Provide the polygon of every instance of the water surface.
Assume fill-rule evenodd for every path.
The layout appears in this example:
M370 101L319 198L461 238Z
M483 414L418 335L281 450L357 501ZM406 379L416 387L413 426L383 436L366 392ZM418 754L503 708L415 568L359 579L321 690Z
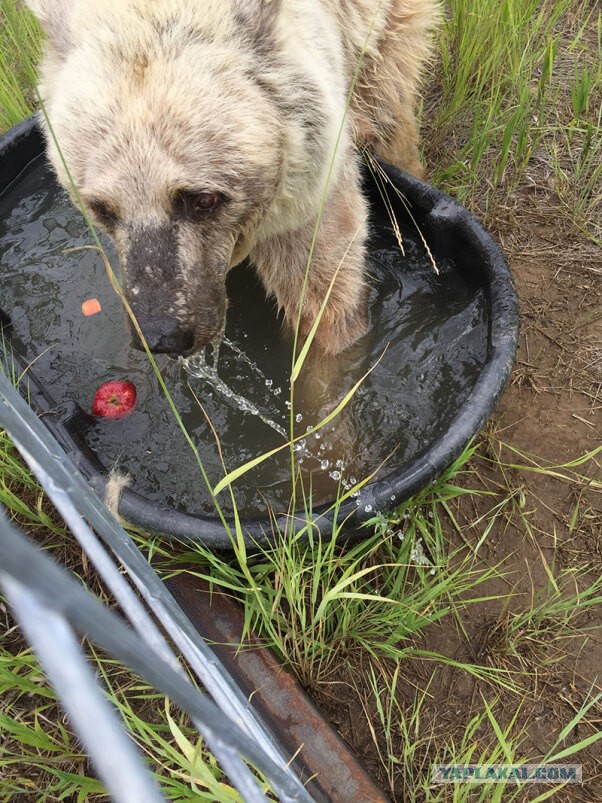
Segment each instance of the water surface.
M370 332L347 353L330 362L318 359L309 365L293 409L295 434L309 432L295 453L295 466L312 486L315 504L333 499L341 482L345 488L378 469L387 475L438 438L469 395L487 356L487 319L482 291L466 282L451 260L437 258L438 275L415 230L402 225L404 255L386 218L372 223ZM89 412L97 386L111 379L128 379L136 384L139 399L132 415L119 421L92 420L86 438L106 467L116 466L132 476L131 487L158 503L195 513L213 513L214 506L194 454L179 427L145 354L132 348L124 309L107 276L103 261L95 250L65 251L94 243L82 218L39 159L0 200L0 306L12 319L15 344L57 403L72 399ZM155 357L176 407L199 452L210 483L215 484L224 472L282 444L291 422L289 382L291 344L250 267L242 267L229 276L230 303L225 343L220 350L217 381L190 376L180 363L161 354ZM265 514L266 502L278 512L288 510L292 477L290 449L285 449L236 483L236 500L244 515ZM321 432L311 433L323 411L330 408L370 367L374 368L338 421ZM103 312L84 318L80 304L92 296L99 299ZM118 271L116 256L108 240L103 240L112 265ZM226 510L231 507L227 491L219 497Z

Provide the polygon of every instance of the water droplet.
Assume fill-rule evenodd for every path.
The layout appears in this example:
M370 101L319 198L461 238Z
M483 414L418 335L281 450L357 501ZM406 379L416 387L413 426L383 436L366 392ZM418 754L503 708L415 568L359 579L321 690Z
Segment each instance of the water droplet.
M329 472L329 476L334 480L336 481L340 480L341 476L341 475L339 471L331 471L333 472Z
M371 512L372 512L372 505L368 504L364 506L364 511L368 513Z
M303 417L302 414L298 413L297 415L296 413L295 420L298 424L299 423L301 422Z
M324 470L328 469L329 465L330 465L329 460L325 459L323 459L320 464L322 470Z

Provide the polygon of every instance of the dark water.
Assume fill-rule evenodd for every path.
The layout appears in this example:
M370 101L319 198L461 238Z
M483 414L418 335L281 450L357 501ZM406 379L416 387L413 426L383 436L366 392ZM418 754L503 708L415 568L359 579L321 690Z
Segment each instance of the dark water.
M195 457L178 425L145 354L132 349L125 314L96 251L84 250L65 253L66 249L93 243L81 217L41 163L29 169L16 187L0 198L0 306L12 319L15 343L57 403L72 399L88 412L97 386L110 379L129 379L137 385L137 408L125 420L92 422L87 440L107 467L116 465L132 475L132 487L151 499L192 513L213 512L214 507ZM468 396L487 355L487 325L482 292L464 283L451 261L438 259L438 276L416 234L403 228L405 257L386 221L373 224L371 330L348 353L331 361L318 360L306 366L293 407L295 434L305 433L372 366L376 365L338 421L317 433L309 433L295 453L295 464L311 481L315 504L335 498L339 483L350 486L385 463L382 473L392 472L440 435ZM225 343L220 350L218 375L230 398L212 382L190 376L179 363L159 354L156 359L175 404L199 452L212 485L224 475L213 428L219 439L224 463L229 470L284 442L277 429L290 430L290 391L291 344L249 268L233 271L229 281L230 305ZM266 500L279 512L288 508L291 484L291 452L286 449L237 482L236 494L241 514L264 513ZM87 318L80 312L83 300L98 297L103 312ZM118 262L108 241L103 241L115 269ZM219 499L228 510L228 494L223 492Z

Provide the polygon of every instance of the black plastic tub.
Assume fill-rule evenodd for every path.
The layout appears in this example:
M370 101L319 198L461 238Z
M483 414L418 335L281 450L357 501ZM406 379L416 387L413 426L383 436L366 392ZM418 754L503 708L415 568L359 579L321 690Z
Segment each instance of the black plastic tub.
M429 276L428 283L436 302L443 308L455 279L481 300L478 328L469 321L479 358L472 362L477 366L456 407L447 403L442 426L419 420L423 410L419 404L411 407L411 418L403 423L406 431L416 428L423 434L404 452L388 461L359 493L343 501L336 513L339 522L344 520L346 537L362 537L362 524L378 511L386 511L429 485L458 457L474 435L480 431L493 410L509 378L516 352L518 331L518 306L511 275L492 237L464 207L432 187L381 162L386 181L365 179L372 204L373 228L378 231L391 207L411 250L428 252L428 258L445 264L445 281ZM88 438L92 416L56 382L51 393L43 376L37 372L37 351L31 351L25 335L28 325L18 331L6 276L9 250L15 250L12 234L26 219L20 204L20 193L34 170L46 171L43 140L34 120L27 120L0 139L0 206L2 213L0 236L0 317L3 363L16 375L24 374L19 388L97 492L102 495L106 488L108 467L113 461ZM230 549L230 538L218 516L161 502L138 490L135 473L130 486L123 491L119 510L124 519L145 530L176 539L200 541L215 549ZM270 515L266 511L242 517L242 526L249 544L272 542L275 528L284 529L291 519L285 515ZM335 514L328 500L312 511L312 518L320 529L326 531ZM402 262L382 270L399 274L399 296L402 304L409 268ZM18 311L19 319L41 316L23 304ZM418 347L410 337L404 349L409 363ZM291 517L303 527L307 518L304 510ZM264 311L258 311L257 318L274 316L268 302ZM11 282L19 284L18 269L13 262ZM381 278L374 291L376 300L386 282ZM376 241L372 259L380 259ZM445 386L438 388L439 397L445 396ZM394 373L395 363L386 370Z

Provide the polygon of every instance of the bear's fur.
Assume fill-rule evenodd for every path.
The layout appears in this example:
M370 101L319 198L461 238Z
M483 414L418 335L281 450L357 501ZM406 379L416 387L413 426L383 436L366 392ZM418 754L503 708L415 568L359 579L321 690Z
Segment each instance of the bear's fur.
M49 37L41 72L41 91L53 134L47 133L48 153L62 184L74 194L72 180L93 221L110 234L119 251L125 294L151 349L178 354L193 353L222 334L226 309L225 276L230 267L249 257L269 294L273 294L287 321L308 333L335 278L315 340L325 353L336 354L364 333L367 323L367 297L365 273L366 205L360 186L359 151L367 147L401 168L420 175L415 110L421 71L429 55L439 7L436 0L27 0ZM55 145L56 136L70 176Z

